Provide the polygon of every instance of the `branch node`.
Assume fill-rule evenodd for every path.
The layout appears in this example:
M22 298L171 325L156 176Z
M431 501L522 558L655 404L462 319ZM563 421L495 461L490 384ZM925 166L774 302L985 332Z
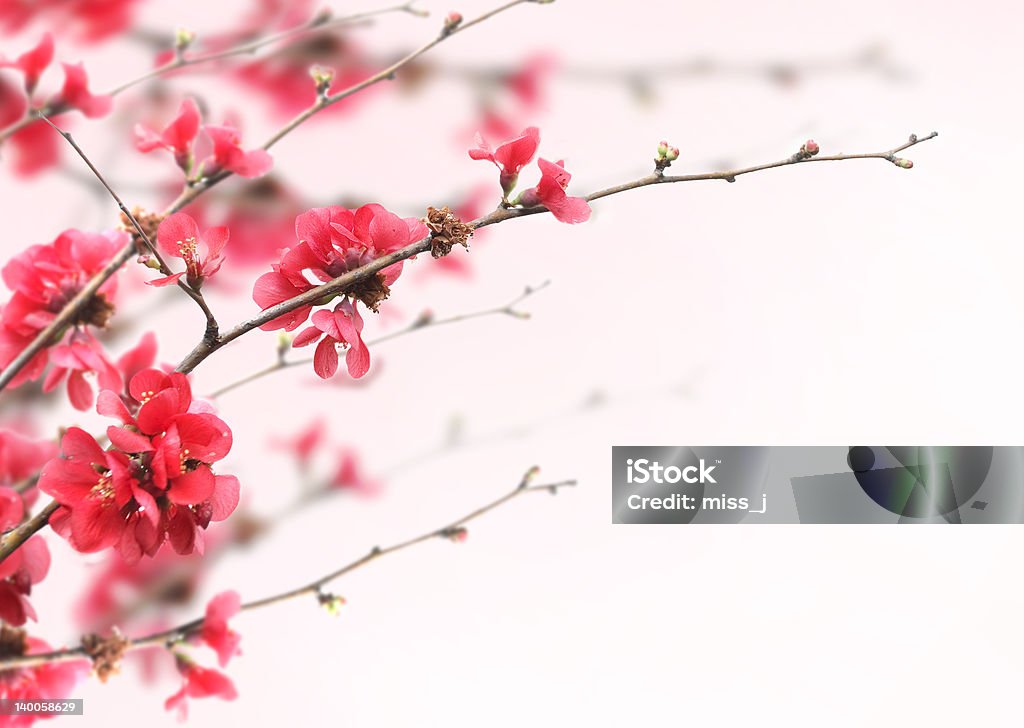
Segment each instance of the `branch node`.
M84 652L92 661L92 671L103 684L112 676L119 673L121 660L123 656L130 646L130 641L115 626L109 636L105 637L95 633L84 635L81 641L81 645Z

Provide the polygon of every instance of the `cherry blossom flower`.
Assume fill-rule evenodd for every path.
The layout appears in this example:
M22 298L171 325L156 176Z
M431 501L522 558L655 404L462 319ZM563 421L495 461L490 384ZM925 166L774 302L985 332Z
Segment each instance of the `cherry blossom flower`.
M182 259L187 267L185 271L147 282L154 286L164 286L176 283L183 276L187 276L186 280L192 288L198 290L206 279L215 274L221 267L223 260L223 250L228 241L229 235L228 228L221 226L208 229L204 234L200 234L196 221L189 214L178 212L164 219L159 226L157 236L157 244L162 253Z
M31 97L41 75L54 59L54 43L52 34L45 33L36 46L12 60L0 57L0 68L11 68L19 70L24 76L24 81L26 92Z
M336 470L330 482L331 487L343 490L351 490L368 495L376 493L380 490L380 483L368 477L364 472L356 452L346 448L341 450Z
M194 163L193 145L199 132L201 119L198 107L192 98L186 98L182 102L177 116L168 123L162 131L158 132L142 124L136 124L134 131L136 148L141 152L147 153L156 149L166 149L172 153L177 164L186 174L190 174Z
M5 672L0 680L0 699L23 701L60 700L69 697L77 684L89 672L89 664L86 660L63 662L49 662L27 668L14 668ZM0 624L0 659L48 652L52 650L51 646L42 640L27 635L24 630ZM0 725L21 728L31 725L38 716L27 715L23 716L5 716Z
M117 544L121 539L124 528L123 510L132 501L135 482L130 474L130 460L124 453L103 450L92 436L80 428L72 427L67 430L61 444L64 457L51 460L42 469L38 483L39 490L53 497L61 506L51 519L51 524L57 532L66 537L75 549L84 552L92 552Z
M407 246L427 236L426 226L417 218L400 218L378 204L370 204L353 211L340 207L315 208L296 217L295 230L299 242L286 252L272 271L261 276L254 286L253 299L263 310L312 289L317 285L310 281L327 282L364 265L381 256ZM389 287L401 275L402 265L398 262L353 288L349 293L374 311L389 292ZM292 332L309 318L313 305L300 307L261 326L265 330L284 329Z
M552 212L555 218L562 222L571 224L584 222L590 218L591 209L584 198L568 196L565 191L571 178L570 174L565 170L563 161L552 163L542 158L537 161L543 175L538 185L521 193L515 203L528 207L542 205Z
M181 689L168 698L165 702L165 709L169 711L177 709L179 719L185 719L188 713L187 698L217 697L229 701L236 699L238 694L233 682L224 674L214 669L201 667L184 655L177 654L176 658L178 670L184 679Z
M74 64L62 63L65 75L65 80L62 90L49 104L54 107L63 107L80 110L87 118L96 118L104 116L111 110L113 101L112 97L108 95L95 95L89 91L87 74L82 63Z
M220 666L225 668L232 657L241 653L239 646L241 636L229 627L228 620L239 612L241 607L241 599L236 591L226 591L212 598L207 606L205 615L199 637L201 641L217 653Z
M14 293L0 313L0 365L6 366L52 321L62 309L114 255L129 239L124 231L97 234L68 229L51 244L33 246L9 261L2 271L2 279ZM86 326L104 327L113 313L113 300L117 285L116 277L111 277L99 290L88 305L80 310L64 343L37 353L10 383L14 387L40 377L52 356L60 369L48 381L48 389L52 389L67 373L80 373L69 380L69 393L74 404L80 408L91 396L91 389L85 386L80 374L92 371L99 375L104 386L113 385L114 375L99 346L87 331Z
M346 299L336 305L333 311L321 310L314 313L312 317L313 325L299 333L294 339L293 346L300 347L319 341L315 351L313 364L315 373L325 380L331 377L337 372L339 360L337 345L342 344L347 346L346 363L351 378L360 378L368 372L370 361L369 352L361 337L363 321L353 303Z
M502 144L493 150L481 135L477 134L476 141L477 147L469 149L469 156L475 160L486 160L492 162L500 171L499 181L506 198L516 186L520 172L533 158L536 153L540 140L540 133L537 127L529 127L523 131L521 135Z
M13 626L22 626L28 619L37 620L36 613L28 599L33 585L39 583L46 575L50 566L50 553L42 536L33 536L3 561L0 565L0 619Z
M262 149L245 151L240 147L241 141L238 131L230 126L205 126L204 131L213 144L212 158L206 162L207 166L206 174L210 175L224 169L242 177L251 178L262 176L271 169L272 159L269 153Z
M212 465L227 455L232 445L231 429L202 402L193 401L187 376L148 368L133 375L126 394L104 389L98 397L97 412L120 419L123 426L109 426L106 432L113 448L104 451L92 436L77 428L70 428L62 440L63 457L49 461L41 472L38 487L61 505L50 521L54 529L80 551L94 551L115 545L123 558L133 563L144 555L153 556L166 540L180 555L204 550L203 532L212 521L225 520L238 505L239 482L232 476L213 473Z

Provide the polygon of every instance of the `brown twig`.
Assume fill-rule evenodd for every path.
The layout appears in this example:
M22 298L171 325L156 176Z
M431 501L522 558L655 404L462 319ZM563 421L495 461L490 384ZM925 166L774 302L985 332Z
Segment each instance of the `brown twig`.
M504 315L520 319L529 318L529 314L514 308L522 301L547 287L551 281L547 281L536 287L527 286L523 293L504 305L440 319L420 317L401 329L381 336L366 342L369 347L421 330L474 319L497 315ZM209 397L216 398L228 392L278 371L311 363L312 357L295 360L286 360L282 353L276 362L212 392Z
M115 201L121 212L132 225L149 252L160 266L159 271L165 275L171 275L172 271L162 257L157 247L148 235L137 219L74 139L70 133L60 128L40 112L39 117L49 125L68 142L85 163L96 178ZM206 319L206 331L204 338L215 339L218 333L218 324L214 315L208 306L201 292L179 280L176 285L187 294L199 307Z
M383 81L393 79L397 72L444 41L518 5L536 2L538 0L512 0L505 4L483 14L449 31L441 32L430 41L377 73L356 84L336 93L322 95L307 109L298 115L276 132L262 145L261 149L268 150L309 119L321 111L349 97ZM168 209L173 212L182 209L204 192L232 175L229 170L222 170L187 187Z
M305 596L313 596L324 602L332 596L324 593L324 588L330 583L386 555L395 553L435 538L453 538L464 525L476 519L522 495L539 492L557 493L560 488L575 486L577 481L572 480L540 485L530 485L530 481L535 473L535 469L527 472L515 489L501 497L440 528L386 547L374 547L365 555L310 583L270 596L244 603L240 611L249 611L281 603ZM204 618L198 618L177 627L130 640L127 646L128 650L152 647L172 647L183 642L202 629ZM30 667L48 663L85 659L87 654L82 646L38 654L0 658L0 671L16 668Z
M340 294L353 285L374 275L385 268L431 249L432 239L428 236L420 240L292 298L265 309L259 314L223 333L214 341L203 340L182 361L176 370L190 373L197 365L219 349L248 332L302 306L313 305L329 296ZM655 172L643 178L604 189L587 195L584 199L593 201L628 191L658 184L718 180L734 182L739 176L782 167L813 162L833 162L857 159L880 159L894 163L898 161L896 154L910 147L936 137L938 133L934 132L924 137L912 136L908 142L888 150L880 152L808 157L796 154L779 161L731 170L687 175L666 175ZM548 212L542 205L528 208L500 208L470 223L475 229L522 217Z

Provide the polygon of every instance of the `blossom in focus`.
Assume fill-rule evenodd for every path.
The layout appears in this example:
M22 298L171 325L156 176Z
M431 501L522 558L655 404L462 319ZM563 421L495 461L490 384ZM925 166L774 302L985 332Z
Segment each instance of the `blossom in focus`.
M534 158L540 141L540 133L537 127L529 127L523 131L521 135L503 143L493 150L482 136L478 134L476 138L477 147L469 149L469 156L475 160L488 160L500 169L499 181L506 198L516 186L520 171Z
M337 348L339 344L347 347L346 363L349 374L352 378L359 378L367 373L370 363L369 352L361 337L363 321L354 304L350 300L346 299L336 305L333 311L319 310L312 315L312 326L302 331L294 339L293 346L300 347L319 341L315 351L313 365L315 373L325 380L335 375L338 367L339 359Z
M272 265L273 270L262 275L254 285L253 300L264 310L314 288L313 280L324 283L365 265L383 255L399 250L427 236L427 227L417 218L401 218L377 204L368 204L354 211L337 206L312 209L296 217L295 230L299 242L284 253L279 263ZM390 292L390 286L401 275L402 263L396 263L350 288L347 293L374 311ZM309 318L315 305L307 305L286 313L261 326L265 330L284 329L292 332Z
M0 312L0 366L8 366L60 312L130 239L125 232L94 233L66 230L52 244L32 246L8 262L2 270L2 279L14 293ZM104 328L114 312L113 300L118 284L113 275L79 311L63 341L36 354L11 382L14 387L40 377L52 358L58 370L48 378L47 385L50 390L69 374L69 394L74 405L81 409L87 398L91 403L91 390L80 377L90 371L100 376L101 386L115 386L116 371L112 371L99 345L88 331L87 326Z
M148 282L154 286L164 286L175 283L183 276L187 276L187 282L194 289L198 290L206 278L210 277L218 271L223 261L223 250L228 241L230 231L224 226L211 228L201 235L195 220L188 214L180 212L171 215L159 223L157 238L157 245L164 255L180 258L185 262L187 270Z
M550 211L557 220L566 223L581 223L589 219L592 210L584 198L568 196L565 191L572 176L564 169L564 162L560 161L556 163L540 158L538 162L542 175L540 182L534 187L524 191L519 196L515 203L527 207L542 205Z
M69 428L62 441L63 458L52 459L43 469L37 487L54 498L61 506L51 519L51 526L78 550L88 552L114 546L125 560L133 563L144 555L153 556L166 540L180 555L204 550L203 532L212 521L225 520L239 503L239 483L233 476L214 473L212 466L227 455L233 442L230 428L203 403L192 399L188 378L182 374L144 368L131 378L127 394L105 389L98 397L97 412L118 418L123 425L106 429L112 447L104 451L92 436L78 428Z

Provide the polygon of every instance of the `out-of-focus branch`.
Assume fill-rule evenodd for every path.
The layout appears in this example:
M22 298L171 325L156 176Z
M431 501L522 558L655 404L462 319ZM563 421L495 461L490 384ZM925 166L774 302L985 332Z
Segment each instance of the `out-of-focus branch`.
M236 56L253 54L259 49L315 31L346 25L355 24L383 14L402 12L424 17L425 12L414 8L414 2L407 2L400 5L334 18L328 12L318 13L305 23L280 32L251 40L227 49L189 57L183 49L178 49L173 59L112 89L107 95L116 96L144 82L178 70ZM37 115L55 116L67 110L67 106L58 101L46 104L35 112L30 111L22 118L10 126L0 131L0 143L22 129L35 122Z
M411 333L429 328L491 316L507 316L519 319L529 318L530 314L516 308L522 301L547 287L551 281L547 281L536 287L527 286L523 293L504 305L444 318L434 318L428 315L422 315L403 328L366 342L369 347L404 336ZM275 363L248 375L211 393L210 397L215 398L242 386L281 370L312 363L312 356L296 360L287 360L282 349Z
M539 2L537 0L512 0L471 20L452 27L446 25L438 35L428 42L377 73L358 83L334 94L321 94L313 105L298 115L271 136L262 146L263 150L268 150L309 119L321 111L349 97L383 81L392 79L402 69L441 43L499 14L519 5ZM202 193L232 175L229 170L223 170L188 186L169 208L170 212L178 211L189 204Z
M576 485L576 481L571 480L539 485L530 485L531 480L536 476L537 469L530 469L514 490L499 498L442 527L401 542L385 547L376 546L363 556L305 585L257 600L244 603L240 611L249 611L312 595L322 604L334 601L336 596L325 592L325 587L336 580L386 555L398 552L436 538L458 539L465 534L464 525L523 495L540 492L557 493L559 489ZM200 618L174 628L130 640L127 646L128 650L150 647L163 647L170 648L184 641L201 630L205 620ZM0 671L49 663L86 659L87 655L84 646L43 653L5 658L0 658Z

